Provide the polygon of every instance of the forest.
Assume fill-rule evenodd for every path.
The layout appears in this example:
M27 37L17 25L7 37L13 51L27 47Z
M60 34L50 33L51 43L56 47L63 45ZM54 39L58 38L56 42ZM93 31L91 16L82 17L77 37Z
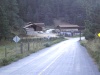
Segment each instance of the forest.
M10 38L8 37L15 34L17 34L13 32L16 31L21 32L22 30L23 25L28 22L42 22L46 24L47 25L54 25L54 21L56 20L60 20L60 21L72 24L76 24L81 26L85 26L85 29L84 34L86 38L87 39L91 39L95 38L95 34L99 32L100 30L100 0L0 0L0 41L3 38Z

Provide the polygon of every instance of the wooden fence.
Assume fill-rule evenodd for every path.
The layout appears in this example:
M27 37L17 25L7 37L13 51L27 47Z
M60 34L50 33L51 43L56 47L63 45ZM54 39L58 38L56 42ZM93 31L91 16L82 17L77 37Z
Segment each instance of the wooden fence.
M1 50L0 51L0 59L7 57L11 57L18 54L26 54L33 53L45 47L44 45L49 42L49 43L57 39L60 39L58 38L41 38L29 39L25 38L27 39L23 39L18 43L17 44L13 42L12 44L7 46L3 46Z

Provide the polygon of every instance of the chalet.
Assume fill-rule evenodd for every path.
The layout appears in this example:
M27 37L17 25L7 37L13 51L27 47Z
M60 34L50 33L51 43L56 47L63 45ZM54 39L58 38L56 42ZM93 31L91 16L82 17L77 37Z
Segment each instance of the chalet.
M26 31L27 35L34 35L38 33L39 32L43 31L45 27L45 24L43 23L34 23L28 22L30 23L26 23L28 24L23 27Z

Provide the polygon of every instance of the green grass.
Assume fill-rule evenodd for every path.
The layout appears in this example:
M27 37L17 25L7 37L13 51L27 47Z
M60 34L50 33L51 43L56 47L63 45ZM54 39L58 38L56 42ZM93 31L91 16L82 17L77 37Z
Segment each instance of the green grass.
M44 40L39 40L35 41L37 40L33 41L31 39L27 40L29 41L29 51L28 48L28 42L24 41L23 40L22 49L22 54L21 51L21 43L18 43L16 48L16 44L13 42L14 43L10 42L9 41L9 45L8 43L3 46L2 44L0 47L0 66L3 66L11 63L25 57L29 55L42 49L48 46L45 46L45 44L49 43L49 46L47 47L49 47L54 44L60 42L64 40L65 39L59 38L57 39L51 39L50 41ZM6 52L6 57L5 55Z
M100 70L100 40L98 39L94 39L96 40L91 40L89 41L85 40L81 41L81 45L85 46L87 49L92 58L94 59L98 66L99 68L99 72Z

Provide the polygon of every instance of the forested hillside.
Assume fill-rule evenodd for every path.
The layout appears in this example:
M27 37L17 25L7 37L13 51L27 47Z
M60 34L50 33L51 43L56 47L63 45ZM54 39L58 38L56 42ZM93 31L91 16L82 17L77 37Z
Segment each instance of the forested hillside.
M18 4L17 0L0 0L0 40L3 38L7 38L14 34L13 32L15 31L19 31L19 26L20 28L23 23L23 21L19 15L19 11Z
M86 28L85 33L88 33L94 38L94 34L97 32L96 28L99 28L100 21L100 0L69 0L0 0L0 38L4 37L8 37L9 33L11 33L12 30L21 30L18 28L21 28L24 24L26 22L43 22L47 25L54 25L54 20L59 20L63 22L74 24L81 25L86 25ZM85 34L85 36L89 36L86 34Z
M18 0L19 5L20 9L19 7L20 11L19 14L23 20L27 22L31 21L36 22L44 22L48 25L54 24L53 23L53 22L55 19L59 19L68 23L72 23L81 25L85 25L84 24L83 20L86 18L86 12L84 8L84 6L83 8L79 0Z

